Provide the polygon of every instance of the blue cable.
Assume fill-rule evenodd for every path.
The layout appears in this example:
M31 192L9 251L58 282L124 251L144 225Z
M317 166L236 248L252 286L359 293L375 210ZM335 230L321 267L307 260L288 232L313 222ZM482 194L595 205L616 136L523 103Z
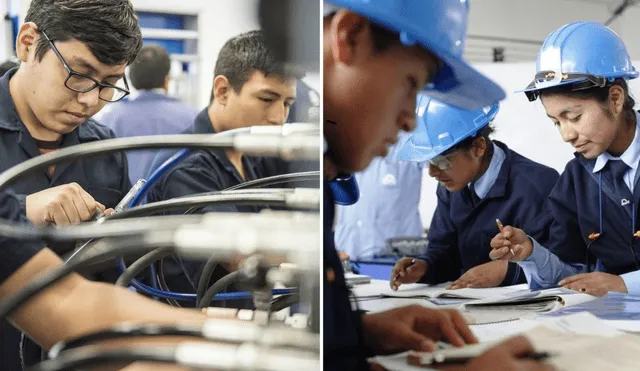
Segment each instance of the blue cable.
M138 192L131 201L128 206L130 208L136 206L142 202L145 196L148 191L167 171L173 167L179 162L181 161L193 151L190 149L182 149L176 153L167 160L152 173L147 180L142 186Z
M131 281L131 285L140 292L150 296L153 296L164 299L170 299L186 301L196 301L197 296L196 294L176 293L155 289L134 279ZM235 300L246 299L252 299L252 292L233 292L231 293L220 293L214 296L213 301ZM282 295L291 294L298 291L295 289L276 289L272 290L272 295ZM122 273L126 268L123 258L119 258L117 262L117 268Z

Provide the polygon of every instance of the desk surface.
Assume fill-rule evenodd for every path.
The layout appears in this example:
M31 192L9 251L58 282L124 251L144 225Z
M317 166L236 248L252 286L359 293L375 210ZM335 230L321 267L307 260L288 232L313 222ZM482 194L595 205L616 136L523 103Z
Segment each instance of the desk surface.
M420 305L427 308L459 308L460 304L442 305L437 305L426 299L420 298L372 298L373 296L382 294L392 292L388 281L382 280L373 280L368 284L356 285L352 290L355 297L358 298L357 303L358 308L373 313L411 305ZM538 320L537 315L534 314L522 316L521 312L517 314L498 310L492 313L472 314L464 314L469 316L471 321L483 322L482 323L495 321L497 323L487 324L470 325L473 331L484 340L494 340L499 333L505 336L512 335L519 332L519 325L516 325L517 317L523 318L527 321L534 321ZM640 332L640 321L613 321L607 320L606 323L621 330L635 332ZM513 315L515 319L510 321L500 321L509 315ZM429 287L425 284L411 284L412 287ZM522 324L523 320L518 322Z

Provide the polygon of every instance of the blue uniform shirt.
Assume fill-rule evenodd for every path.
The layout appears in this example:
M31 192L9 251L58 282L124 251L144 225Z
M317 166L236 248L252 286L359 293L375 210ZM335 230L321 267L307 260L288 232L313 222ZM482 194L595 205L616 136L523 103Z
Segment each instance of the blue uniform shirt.
M394 151L390 152L385 158L375 158L365 170L355 174L360 191L359 201L353 205L347 206L338 206L335 233L336 246L341 251L348 253L353 260L373 257L385 249L388 239L402 237L420 237L425 232L420 217L419 206L423 167L422 163L399 161L394 159Z
M362 318L363 312L352 309L349 298L350 292L346 285L342 265L336 250L332 230L334 218L334 200L326 177L324 180L323 215L323 342L324 369L335 371L369 371L366 358L372 355L367 353L363 345L362 330Z
M638 228L638 205L640 205L640 193L637 185L637 170L640 159L640 120L637 115L637 122L635 135L631 144L618 160L605 152L595 159L588 160L576 152L574 159L569 162L548 200L548 207L554 218L551 232L552 240L547 243L539 242L534 236L532 256L519 263L533 288L555 286L562 278L587 271L587 252L591 255L589 261L595 270L620 275L624 281L630 294L640 295L640 272L638 266L640 251L640 242L631 236ZM606 166L607 161L625 161L630 168L623 176L625 182L633 194L632 205L622 205L620 201L623 196L614 194L613 180ZM599 233L602 219L602 232L600 238L586 250L591 241L587 237L592 233ZM635 210L635 216L629 210Z
M0 236L0 284L1 284L43 248L43 243L38 241L20 241ZM13 194L5 192L0 192L0 218L12 222L18 222L24 224L30 223L21 212L20 202Z
M179 134L191 126L197 114L197 110L174 98L156 92L144 91L134 99L123 103L118 103L116 107L104 116L101 121L104 125L112 129L118 137ZM127 153L129 169L129 178L134 182L146 176L152 161L157 151L144 150L146 151L132 151Z
M506 225L511 225L524 229L541 240L548 240L551 220L544 203L558 178L558 173L553 169L530 160L509 149L506 145L497 141L493 141L495 151L488 169L475 183L476 194L480 200L473 204L468 191L450 192L440 185L437 190L438 204L427 236L429 243L423 259L427 261L429 268L421 282L433 284L456 280L465 272L474 267L491 261L489 257L491 239L499 232L495 219L499 219ZM501 285L510 285L524 282L524 276L516 264L509 263L508 273Z
M215 150L201 150L195 151L161 177L148 194L148 202L161 201L179 197L214 191L220 191L244 182L240 174L228 158L224 150L213 149ZM257 157L243 155L242 159L245 172L246 181L287 173L287 165L285 161L275 158ZM205 130L211 133L215 133L206 108L197 116L194 126L194 130ZM236 207L232 205L208 208L208 210L225 211L258 211L256 207L246 206Z

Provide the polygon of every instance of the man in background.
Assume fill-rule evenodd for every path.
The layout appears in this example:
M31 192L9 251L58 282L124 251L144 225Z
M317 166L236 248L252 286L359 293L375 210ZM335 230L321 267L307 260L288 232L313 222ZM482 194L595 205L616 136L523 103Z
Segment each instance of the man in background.
M19 64L18 63L13 61L14 60L8 60L0 64L0 77L2 76L8 71L14 68L14 67L18 67Z
M195 109L180 101L167 95L170 76L171 61L168 52L160 45L151 44L143 46L134 63L129 67L131 83L140 93L135 99L121 103L102 118L102 123L112 129L118 137L179 134L185 130L191 125L197 114ZM133 183L146 176L157 151L132 151L127 154L129 169L129 177Z
M348 254L353 261L371 258L381 255L385 252L388 240L396 238L420 238L424 232L418 208L421 194L423 163L400 161L395 159L396 150L391 150L386 157L374 158L369 166L363 171L355 174L360 192L360 197L357 203L347 206L337 206L337 222L335 228L335 236L336 246L340 251Z

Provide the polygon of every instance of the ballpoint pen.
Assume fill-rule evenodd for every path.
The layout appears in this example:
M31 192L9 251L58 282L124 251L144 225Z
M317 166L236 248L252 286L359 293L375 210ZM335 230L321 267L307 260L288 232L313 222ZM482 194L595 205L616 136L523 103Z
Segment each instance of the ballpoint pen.
M505 233L504 232L504 227L500 220L498 219L496 219L496 223L499 229L501 234ZM509 249L513 256L515 257L515 255L514 251L512 247L509 247Z

